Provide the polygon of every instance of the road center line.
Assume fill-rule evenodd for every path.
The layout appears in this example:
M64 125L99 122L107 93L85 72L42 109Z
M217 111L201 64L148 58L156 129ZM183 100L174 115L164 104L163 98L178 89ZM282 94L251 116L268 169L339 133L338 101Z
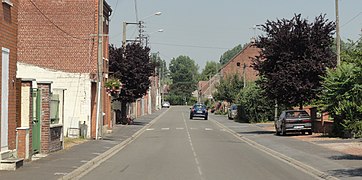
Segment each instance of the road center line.
M197 154L194 148L191 137L188 126L187 125L185 118L184 113L182 113L182 117L185 125L188 138L191 148L191 149L193 153L195 162L200 176L201 180L204 180L203 174L201 169Z

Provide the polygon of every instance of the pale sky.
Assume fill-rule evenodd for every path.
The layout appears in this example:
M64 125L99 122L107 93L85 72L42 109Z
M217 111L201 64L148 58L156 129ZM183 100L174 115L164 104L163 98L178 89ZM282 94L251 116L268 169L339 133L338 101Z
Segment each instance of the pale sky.
M283 19L281 18L291 19L293 15L301 13L303 18L313 21L315 17L324 13L329 20L335 21L335 0L222 0L137 0L137 12L139 20L144 18L145 26L145 34L149 34L150 38L150 42L151 52L159 52L161 58L169 62L173 58L183 55L189 56L192 59L199 65L201 71L204 67L207 61L214 61L218 62L221 55L238 44L243 44L248 43L253 36L263 33L252 28L258 24L263 24L268 20ZM341 30L341 36L342 40L350 39L357 40L362 32L362 0L339 0L339 11ZM122 22L136 22L135 0L106 0L113 10L110 25L110 42L118 47L121 46L122 36ZM138 33L135 25L127 25L127 39L134 39ZM151 16L157 12L162 12L161 16ZM156 32L162 28L164 32Z

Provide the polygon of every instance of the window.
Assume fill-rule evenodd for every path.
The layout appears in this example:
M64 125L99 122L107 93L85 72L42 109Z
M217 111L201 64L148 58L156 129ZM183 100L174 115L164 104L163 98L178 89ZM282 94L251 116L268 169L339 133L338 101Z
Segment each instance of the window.
M57 94L52 94L50 105L50 114L51 124L59 124L59 103L60 105L59 95Z
M237 62L237 66L240 67L240 62Z

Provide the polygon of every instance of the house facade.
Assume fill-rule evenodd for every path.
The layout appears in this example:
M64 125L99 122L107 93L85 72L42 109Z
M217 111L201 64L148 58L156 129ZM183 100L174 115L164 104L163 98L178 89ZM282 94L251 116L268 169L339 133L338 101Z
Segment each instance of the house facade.
M109 17L112 11L109 5L104 0L103 13L103 32L102 36L98 36L98 1L90 0L56 1L37 1L19 0L18 58L17 69L17 78L22 79L33 79L32 84L32 89L39 89L38 85L42 82L50 82L49 91L51 95L51 102L58 101L61 108L51 114L55 120L50 122L50 127L55 127L59 125L63 127L63 136L77 136L81 135L87 138L96 138L97 98L98 37L102 38L103 47L102 70L103 78L99 81L105 82L108 78L108 31ZM110 102L110 98L106 93L104 87L101 87L102 91L101 102L102 107L103 121L99 123L104 130L112 127Z
M220 73L223 78L226 78L236 74L240 77L244 77L242 78L247 82L245 83L252 82L256 80L257 80L257 71L256 71L251 67L253 58L259 55L260 51L260 49L256 47L251 43L247 45L246 46L246 47L236 55L227 63L220 69Z
M0 39L1 57L0 55L1 63L0 65L1 69L1 82L0 105L1 113L0 122L1 120L0 129L0 142L1 146L0 153L0 160L6 159L11 155L13 151L16 151L16 139L17 117L19 115L16 111L16 72L17 50L17 42L18 20L18 16L19 0L8 0L0 2Z
M230 61L220 68L219 73L210 78L207 82L200 81L198 85L198 97L199 101L203 101L207 99L213 99L212 95L216 90L217 85L219 84L221 79L225 79L234 75L236 75L244 80L246 85L251 82L257 81L257 71L251 67L253 58L260 54L260 49L254 46L253 47L253 43L250 43L244 47L244 49L234 56Z

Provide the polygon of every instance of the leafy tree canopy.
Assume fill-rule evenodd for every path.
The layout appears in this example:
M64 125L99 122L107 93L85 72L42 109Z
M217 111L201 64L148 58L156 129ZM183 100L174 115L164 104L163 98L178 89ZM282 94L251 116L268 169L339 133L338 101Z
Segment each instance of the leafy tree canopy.
M149 89L150 83L149 77L153 75L155 71L155 63L150 62L149 53L150 49L147 47L143 47L137 43L135 43L126 45L125 52L122 48L118 48L110 44L109 51L110 55L109 60L110 61L109 68L110 72L113 73L113 76L121 81L123 85L121 92L119 96L116 100L123 101L132 102L146 94L147 90Z
M342 49L341 56L342 62L340 66L335 69L328 69L327 73L322 82L323 88L319 100L319 104L334 117L334 134L340 136L345 136L346 132L356 137L362 137L362 43L359 44L350 42L345 44L346 46Z
M204 80L202 81L208 80L210 76L214 76L218 71L219 65L219 63L212 61L207 61L205 67L202 72L200 78L200 80Z
M310 23L299 14L290 19L279 19L275 21L268 21L260 27L266 34L258 37L255 45L262 50L260 56L256 57L253 65L254 69L259 71L261 78L258 82L262 88L266 90L266 95L271 99L276 99L279 103L290 106L294 106L299 105L301 108L304 103L308 102L316 97L317 92L321 90L321 76L325 75L327 68L335 67L336 63L335 53L332 51L333 37L332 37L335 27L334 23L325 19L325 16L321 15L315 18L314 22Z
M221 56L219 61L221 65L223 65L230 61L234 56L240 52L243 48L241 45L242 44L240 44L236 46L232 49L227 51Z
M231 76L226 77L228 78L222 79L221 79L220 83L216 88L217 90L213 95L216 100L220 100L221 101L225 100L228 102L235 102L235 101L237 98L237 96L240 92L244 85L243 81L239 77L236 73L235 75Z
M156 74L160 76L163 85L164 84L169 84L170 79L169 76L169 71L167 67L167 64L165 60L161 59L158 53L152 53L150 57L151 61L155 64L157 65L156 72Z
M170 87L170 93L174 98L175 99L180 99L183 101L189 102L193 91L196 90L196 81L198 77L198 66L196 65L194 60L187 56L180 56L172 59L169 66L170 75L172 79L173 83ZM179 103L181 102L176 102Z

